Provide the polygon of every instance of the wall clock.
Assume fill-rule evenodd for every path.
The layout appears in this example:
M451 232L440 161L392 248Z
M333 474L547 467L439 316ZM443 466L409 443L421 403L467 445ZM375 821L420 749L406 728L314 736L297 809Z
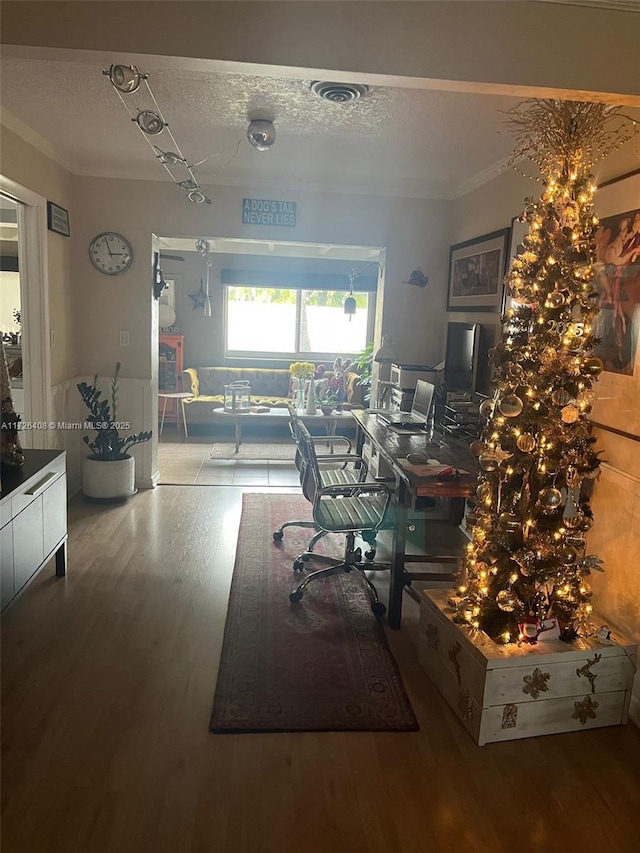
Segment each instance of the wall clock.
M107 275L116 275L126 271L131 266L133 259L133 251L130 243L122 236L114 232L103 232L92 239L89 248L89 258L94 267L100 272Z

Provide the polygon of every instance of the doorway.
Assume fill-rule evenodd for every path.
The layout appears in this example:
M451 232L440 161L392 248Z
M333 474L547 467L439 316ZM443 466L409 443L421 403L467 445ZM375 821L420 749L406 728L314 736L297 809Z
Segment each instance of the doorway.
M24 447L48 448L51 436L45 425L51 421L51 380L49 334L48 285L46 258L47 232L46 199L0 174L0 205L3 233L11 239L2 240L2 253L14 259L6 263L13 267L5 272L12 273L2 284L2 333L6 324L16 346L13 372L22 374L22 382L21 395L17 394L23 425L31 427L21 430L21 442ZM19 319L13 314L14 310L18 311Z
M161 293L159 309L159 381L169 375L172 390L190 392L193 383L185 368L250 368L282 374L292 362L310 360L331 372L335 356L351 360L372 340L380 322L377 314L381 310L380 287L383 281L384 249L372 246L337 245L231 238L192 238L159 236L158 243L164 278L171 286ZM189 441L184 441L182 429L178 429L178 411L169 418L169 404L158 446L159 483L219 484L274 486L299 484L287 429L248 424L240 455L234 452L233 428L212 414L215 407L222 407L222 386L207 387L212 375L206 373L196 384L208 400L185 406L189 428ZM358 307L353 317L343 309L353 283ZM288 379L283 390L257 389L251 396L280 397L286 396ZM166 379L159 386L162 413ZM169 347L180 347L180 358L167 351ZM177 376L182 376L182 388L177 387Z

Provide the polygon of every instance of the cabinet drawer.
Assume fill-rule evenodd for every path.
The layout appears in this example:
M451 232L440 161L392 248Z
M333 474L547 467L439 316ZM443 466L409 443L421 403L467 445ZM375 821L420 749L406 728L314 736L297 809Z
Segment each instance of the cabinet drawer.
M19 592L22 587L39 568L44 560L43 531L43 512L42 495L35 497L32 503L16 516L12 522L13 532L14 577L15 593Z
M65 473L65 455L62 454L44 467L40 472L25 483L11 496L11 512L13 518L24 509L58 478Z
M66 476L62 475L42 493L43 511L43 534L44 558L49 555L65 536L67 528L67 497Z

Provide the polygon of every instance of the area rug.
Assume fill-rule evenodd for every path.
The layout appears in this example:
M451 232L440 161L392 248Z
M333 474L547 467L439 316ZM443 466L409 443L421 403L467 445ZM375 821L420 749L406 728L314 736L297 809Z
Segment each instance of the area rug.
M285 520L310 518L310 506L304 498L294 495L245 494L223 646L210 726L214 733L321 731L416 731L418 726L381 625L371 613L369 599L357 578L343 573L310 584L301 602L292 606L287 596L298 581L292 570L292 560L308 542L309 530L286 528L283 543L276 547L271 535ZM340 549L340 537L326 537L318 547Z
M235 453L235 442L226 443L217 442L212 445L209 458L215 459L267 460L282 460L293 461L296 449L295 443L291 440L285 443L241 443L238 454Z

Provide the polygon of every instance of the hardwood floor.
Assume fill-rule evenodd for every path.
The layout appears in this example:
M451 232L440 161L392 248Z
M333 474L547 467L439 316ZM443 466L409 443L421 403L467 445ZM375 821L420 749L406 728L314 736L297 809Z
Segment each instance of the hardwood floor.
M476 747L417 665L414 647L416 608L406 597L404 629L389 638L422 730L416 733L315 733L259 735L211 735L208 728L236 543L242 488L166 486L140 493L128 505L98 509L79 500L71 503L68 577L58 581L47 568L2 619L3 690L2 850L8 853L311 853L438 853L444 851L623 853L637 850L640 807L640 731L629 726Z

